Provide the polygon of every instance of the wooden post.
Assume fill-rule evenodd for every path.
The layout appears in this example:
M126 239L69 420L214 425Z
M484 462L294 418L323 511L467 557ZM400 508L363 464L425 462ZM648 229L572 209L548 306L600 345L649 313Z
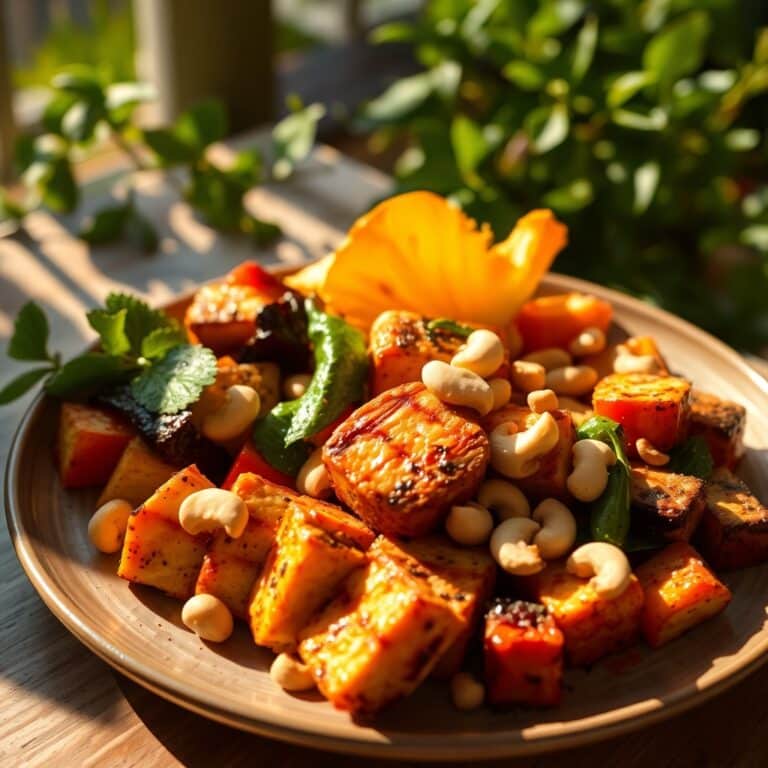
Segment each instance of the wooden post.
M139 67L141 75L155 84L159 94L159 119L167 123L193 103L213 98L224 103L229 114L231 131L237 132L270 120L273 115L274 90L272 64L273 43L271 0L221 0L215 3L208 0L134 0L139 46Z
M0 3L0 182L9 182L12 176L13 168L13 149L15 133L15 124L13 110L13 94L10 53L4 9Z

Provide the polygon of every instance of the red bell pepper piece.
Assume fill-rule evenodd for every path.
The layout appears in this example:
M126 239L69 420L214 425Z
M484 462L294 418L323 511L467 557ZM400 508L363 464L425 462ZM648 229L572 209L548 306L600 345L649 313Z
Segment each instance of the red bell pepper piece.
M282 296L286 289L283 283L265 268L253 261L245 261L228 273L226 280L232 284L252 287L260 293L275 300Z
M289 476L271 466L252 443L248 442L241 449L221 487L226 490L230 489L241 473L255 473L269 481L295 490L295 480Z

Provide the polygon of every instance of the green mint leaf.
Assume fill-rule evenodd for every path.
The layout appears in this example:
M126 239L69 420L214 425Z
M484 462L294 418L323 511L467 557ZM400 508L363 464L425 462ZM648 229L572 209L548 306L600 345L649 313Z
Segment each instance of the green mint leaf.
M30 370L13 379L0 390L0 405L5 405L25 394L30 389L41 379L54 369L50 367Z
M157 328L178 328L177 323L160 311L153 309L143 301L129 294L113 293L107 296L105 303L106 312L115 313L123 309L127 310L125 326L125 330L129 340L131 353L135 356L140 356L144 338Z
M133 365L117 357L96 353L87 353L69 361L56 371L46 382L45 389L49 394L59 397L80 397L95 392L104 387L117 384L126 381L135 370Z
M290 445L286 445L285 436L290 427L298 406L298 400L279 403L272 411L255 423L253 433L253 440L256 447L270 465L290 476L295 477L303 464L307 459L312 449L306 442L302 441L295 442Z
M457 336L463 338L467 338L475 329L446 318L436 318L427 322L425 328L427 334L433 343L441 337L450 336Z
M155 413L172 414L182 410L198 399L203 389L214 382L217 370L216 357L212 351L202 346L185 344L174 347L161 359L131 381L131 391L136 400L147 409Z
M121 238L130 207L128 204L104 208L97 212L85 222L78 235L82 240L94 245L112 242Z
M87 318L90 325L99 335L102 348L105 353L116 356L125 354L132 348L125 329L128 311L124 308L113 313L100 309L91 310L87 314Z
M670 472L693 476L705 480L709 478L714 468L714 462L708 444L702 436L693 436L670 452L670 460L665 469Z
M154 360L161 358L174 347L186 343L186 335L180 327L165 327L153 330L143 339L141 347L141 355L146 358Z
M9 343L7 352L8 356L17 360L38 361L46 361L51 359L47 349L47 345L49 334L49 326L45 314L35 302L30 301L20 310L15 321L14 332Z

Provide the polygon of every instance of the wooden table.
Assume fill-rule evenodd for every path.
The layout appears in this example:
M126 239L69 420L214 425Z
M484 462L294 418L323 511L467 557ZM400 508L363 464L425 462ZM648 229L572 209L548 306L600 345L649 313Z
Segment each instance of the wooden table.
M248 766L257 763L300 768L361 765L361 758L326 754L245 734L203 719L161 699L118 674L77 642L46 609L17 563L3 519L0 550L0 766L140 766L146 768L173 766ZM388 190L387 178L322 147L302 175L278 189L258 191L252 201L255 211L280 222L288 237L274 249L255 254L249 245L217 235L196 220L187 207L174 201L160 178L148 173L140 181L140 204L164 233L160 255L146 258L123 246L91 250L68 234L64 223L42 213L29 217L29 236L0 240L0 338L10 336L14 314L29 297L44 304L52 321L52 347L69 356L91 338L82 310L101 301L109 290L122 289L141 293L157 304L247 258L294 263L326 253L365 206ZM634 734L560 754L507 762L509 766L572 767L621 764L626 768L705 766L763 766L768 764L768 666L729 691L689 713ZM0 463L4 464L13 430L30 397L0 411ZM107 181L91 185L85 211L110 188ZM1 364L3 381L22 368L3 358ZM366 766L387 765L385 761L365 761Z

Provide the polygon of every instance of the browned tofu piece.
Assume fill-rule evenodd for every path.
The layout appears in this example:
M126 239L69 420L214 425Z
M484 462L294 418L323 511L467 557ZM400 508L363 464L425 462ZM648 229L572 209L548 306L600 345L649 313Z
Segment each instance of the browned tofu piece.
M705 564L697 552L689 545L682 541L670 545L641 565L636 572L645 594L642 624L643 634L651 647L656 648L674 639L700 623L724 610L731 598L731 593Z
M471 548L459 546L443 535L433 535L408 541L394 540L379 536L369 551L369 557L383 557L397 563L414 577L423 579L434 595L446 601L452 608L464 627L460 635L441 657L433 672L434 676L446 679L459 671L473 633L480 620L483 608L492 593L497 567L486 548Z
M642 589L636 577L632 576L628 589L617 598L607 599L598 596L588 579L577 577L567 572L564 561L549 564L540 574L530 578L529 584L538 601L546 606L564 636L567 659L573 664L579 666L591 664L608 654L622 649L632 644L638 636L644 598Z
M701 528L701 548L708 561L717 569L736 569L761 563L768 559L768 509L751 492L744 482L727 469L721 468L715 471L705 487L705 507L704 518Z
M355 571L347 581L340 595L325 608L301 633L299 654L310 670L320 691L336 708L348 711L357 716L371 716L394 701L411 693L427 676L450 645L460 636L464 626L450 602L435 595L424 577L414 575L395 560L384 557L374 557L366 568Z
M689 431L691 435L699 435L706 440L716 467L724 466L730 469L734 468L744 453L744 434L746 423L746 409L740 404L722 399L713 395L694 390L691 396L691 407L689 421Z
M572 449L575 438L575 429L571 412L564 410L556 410L551 412L558 426L560 437L557 445L540 459L539 468L530 476L515 480L515 484L531 499L537 501L549 497L564 499L569 497L566 482L572 466ZM510 404L493 412L484 418L483 425L489 433L499 425L509 422L514 423L519 431L525 430L540 417L527 407Z
M215 595L227 605L234 616L245 619L247 615L248 600L255 582L261 572L274 541L279 524L289 505L298 496L286 488L272 483L254 473L244 473L239 475L231 490L245 500L249 513L249 519L243 534L237 539L230 538L223 529L216 531L211 537L195 588L195 592Z
M367 561L365 552L374 539L373 533L361 522L338 507L307 497L299 497L291 502L278 528L275 541L262 571L254 586L248 609L249 622L255 642L279 652L295 648L299 632L317 610L335 595L340 585L353 569L363 567Z
M631 467L631 498L633 514L642 528L653 532L670 541L680 540L688 541L700 523L704 512L704 481L699 478L662 471L642 465Z
M481 481L488 464L490 451L487 435L463 410L446 406L420 383L409 383L389 390L377 396L350 415L334 432L323 448L323 458L338 498L377 531L391 536L421 536L435 529L453 504L470 499Z

